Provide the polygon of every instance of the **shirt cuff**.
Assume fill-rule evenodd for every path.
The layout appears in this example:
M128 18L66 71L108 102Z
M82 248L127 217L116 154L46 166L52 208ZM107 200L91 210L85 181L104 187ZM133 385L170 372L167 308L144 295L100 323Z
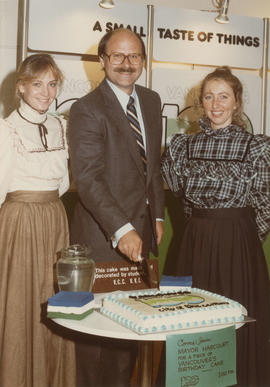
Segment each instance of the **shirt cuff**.
M117 230L111 239L112 240L112 244L113 248L116 248L120 239L127 233L132 230L135 230L131 223L128 223L126 224Z

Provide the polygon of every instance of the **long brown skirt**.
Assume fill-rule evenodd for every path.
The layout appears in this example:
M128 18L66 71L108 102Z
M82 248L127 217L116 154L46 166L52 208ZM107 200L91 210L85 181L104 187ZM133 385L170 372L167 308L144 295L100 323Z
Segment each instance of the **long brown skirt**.
M225 208L223 209L194 209L193 214L186 227L179 254L177 271L178 275L192 274L192 286L208 290L231 298L239 302L246 307L249 316L256 318L256 322L248 324L237 330L237 371L238 385L244 387L266 387L270 385L270 292L268 271L262 248L257 232L252 210L247 208Z
M46 317L46 303L49 297L55 293L54 274L54 268L57 258L56 253L68 245L68 227L65 210L56 192L46 191L33 192L27 191L18 191L8 194L6 201L0 209L0 387L75 387L75 365L74 346L72 342L54 333L48 326L53 325Z

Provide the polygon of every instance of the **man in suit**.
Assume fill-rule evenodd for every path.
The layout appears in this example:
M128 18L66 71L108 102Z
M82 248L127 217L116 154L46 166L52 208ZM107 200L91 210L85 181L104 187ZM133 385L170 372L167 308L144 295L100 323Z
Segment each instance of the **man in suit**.
M156 93L135 83L142 73L145 56L145 49L143 41L139 36L127 29L117 29L106 34L101 40L98 47L99 60L105 73L105 78L97 88L73 104L70 114L70 142L72 171L79 196L79 201L75 208L71 226L71 242L91 245L95 261L112 261L126 259L137 262L141 257L148 258L151 250L157 256L157 247L161 240L163 233L164 203L164 193L160 169L161 134L162 130L160 96ZM127 386L130 362L129 355L125 354L120 362L114 355L110 355L110 367L114 375L108 375L107 381L96 381L84 385ZM133 110L127 112L127 106L131 101L129 97L133 97ZM114 367L112 363L113 358L119 364ZM104 355L98 355L100 360ZM107 346L103 343L103 349Z
M79 243L90 244L94 251L92 256L102 260L120 260L122 254L136 262L140 253L148 254L151 249L157 255L157 248L163 233L163 223L158 220L163 218L163 202L164 194L160 171L161 125L161 116L160 99L158 94L146 88L134 84L142 72L145 54L143 43L139 37L129 30L115 30L105 35L99 44L98 53L106 77L96 89L72 105L70 116L70 135L71 163L73 175L80 199L75 211L71 228L72 241ZM141 118L141 124L144 128L144 137L146 152L146 176L136 140L126 115L126 107L130 95L134 95L137 112ZM143 239L144 223L148 221L148 212L150 216L152 232L149 239ZM129 54L136 54L136 61L131 64ZM112 247L116 238L117 248Z

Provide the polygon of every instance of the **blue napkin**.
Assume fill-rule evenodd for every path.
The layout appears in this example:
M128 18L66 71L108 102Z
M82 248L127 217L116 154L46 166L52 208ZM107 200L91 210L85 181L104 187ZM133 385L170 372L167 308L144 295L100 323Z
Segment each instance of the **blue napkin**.
M160 283L160 286L192 286L192 276L172 276L162 275Z
M48 304L54 306L62 306L79 307L83 306L88 303L94 299L94 297L93 293L89 292L79 292L65 291L61 291L48 299Z

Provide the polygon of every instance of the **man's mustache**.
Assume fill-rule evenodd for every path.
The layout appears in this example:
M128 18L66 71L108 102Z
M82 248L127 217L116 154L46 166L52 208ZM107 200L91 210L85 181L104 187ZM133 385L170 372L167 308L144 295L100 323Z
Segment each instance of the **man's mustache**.
M118 67L113 70L116 72L123 72L121 73L125 72L128 73L132 73L136 72L136 69L132 68L128 68Z

